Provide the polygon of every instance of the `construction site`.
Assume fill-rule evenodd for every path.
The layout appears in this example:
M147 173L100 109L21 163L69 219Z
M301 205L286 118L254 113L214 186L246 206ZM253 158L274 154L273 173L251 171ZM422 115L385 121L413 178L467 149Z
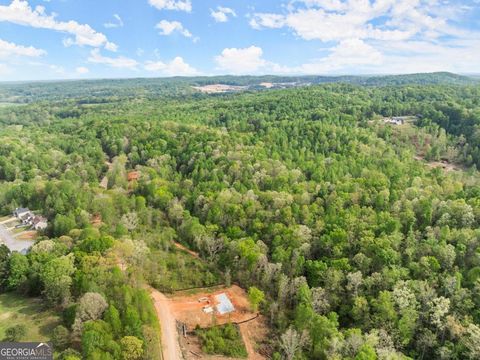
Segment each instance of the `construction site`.
M163 340L164 351L168 353L180 353L183 359L229 359L218 355L212 356L202 353L200 342L195 333L196 328L208 328L229 323L237 325L248 354L248 359L266 359L261 353L261 343L267 338L268 328L263 317L251 311L246 291L236 285L228 287L221 286L183 291L178 292L168 297L151 288L151 290L162 328L162 337L169 334L168 339ZM173 343L172 339L178 338L178 342Z
M204 328L216 325L221 325L229 322L238 323L254 318L257 314L250 312L248 299L244 290L234 285L228 288L212 288L211 291L205 290L193 293L178 293L171 298L171 310L177 321L185 325L187 332L192 330L199 326Z

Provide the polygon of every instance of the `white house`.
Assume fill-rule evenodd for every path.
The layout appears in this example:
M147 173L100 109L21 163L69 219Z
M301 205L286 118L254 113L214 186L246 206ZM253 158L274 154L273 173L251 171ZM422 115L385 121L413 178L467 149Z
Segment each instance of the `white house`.
M27 208L17 208L12 214L20 220L23 225L28 225L32 228L36 230L43 230L47 228L48 224L47 219L42 216L36 215Z

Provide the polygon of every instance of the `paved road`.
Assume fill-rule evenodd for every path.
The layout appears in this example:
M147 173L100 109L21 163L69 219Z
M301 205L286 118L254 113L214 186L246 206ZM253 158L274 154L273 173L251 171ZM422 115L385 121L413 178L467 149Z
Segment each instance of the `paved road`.
M0 224L0 243L4 243L11 251L22 251L22 250L30 247L34 242L33 240L19 240L14 238L7 230L3 224Z
M153 299L158 318L160 323L161 329L163 360L179 360L183 359L178 340L178 335L176 327L176 321L170 309L169 304L170 300L163 294L157 290L151 287L148 288Z

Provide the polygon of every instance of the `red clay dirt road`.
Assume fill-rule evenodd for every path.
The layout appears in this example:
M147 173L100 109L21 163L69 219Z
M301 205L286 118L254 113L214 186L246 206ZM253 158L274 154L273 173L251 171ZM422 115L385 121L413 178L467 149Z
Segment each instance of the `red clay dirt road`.
M176 321L170 309L170 300L163 294L157 290L151 287L147 287L154 301L154 304L161 327L162 350L163 356L163 360L178 360L183 359L178 340L177 338L178 334L176 328Z
M174 241L174 246L178 249L182 250L188 253L192 256L198 259L200 259L200 258L199 254L191 250L179 243L175 242Z

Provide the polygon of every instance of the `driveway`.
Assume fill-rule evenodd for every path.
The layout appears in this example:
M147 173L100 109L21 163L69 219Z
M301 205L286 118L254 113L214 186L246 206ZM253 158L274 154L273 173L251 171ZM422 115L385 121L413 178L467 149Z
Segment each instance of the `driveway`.
M160 324L161 330L163 360L179 360L183 359L178 340L178 335L176 327L176 321L170 309L170 300L163 294L157 290L151 287L147 287L151 294Z
M3 224L0 224L0 243L4 243L11 251L16 251L21 252L22 250L27 249L36 241L32 240L19 240L14 238L5 227Z

